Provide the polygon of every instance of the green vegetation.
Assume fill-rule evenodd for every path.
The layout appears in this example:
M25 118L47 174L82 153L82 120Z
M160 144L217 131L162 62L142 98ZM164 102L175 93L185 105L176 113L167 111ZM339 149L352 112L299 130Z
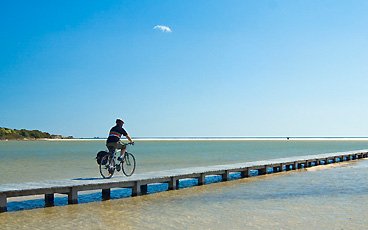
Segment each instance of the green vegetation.
M4 140L7 139L11 140L18 139L33 139L48 138L59 139L64 138L60 135L52 135L46 132L44 132L37 130L27 130L23 129L19 130L0 127L0 140ZM73 137L69 137L67 138L71 138Z

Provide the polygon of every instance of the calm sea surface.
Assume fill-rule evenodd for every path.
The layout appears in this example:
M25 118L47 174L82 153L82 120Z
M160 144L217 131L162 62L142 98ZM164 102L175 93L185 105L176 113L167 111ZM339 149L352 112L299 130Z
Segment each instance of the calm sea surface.
M8 201L10 212L0 214L0 229L114 229L118 228L135 229L292 229L365 229L368 223L368 159L352 162L319 167L279 174L263 176L212 184L138 197L117 199L123 197L124 191L118 190L112 192L113 200L100 202L101 193L81 194L79 205L67 205L65 196L56 197L56 207L48 208L38 208L43 206L42 196L25 201L14 198ZM138 163L136 173L178 168L233 163L302 155L363 149L368 149L368 141L139 141L128 150L134 153ZM97 152L104 149L104 141L35 141L25 142L9 141L0 143L0 184L42 180L47 179L82 178L99 177L98 168L94 158Z

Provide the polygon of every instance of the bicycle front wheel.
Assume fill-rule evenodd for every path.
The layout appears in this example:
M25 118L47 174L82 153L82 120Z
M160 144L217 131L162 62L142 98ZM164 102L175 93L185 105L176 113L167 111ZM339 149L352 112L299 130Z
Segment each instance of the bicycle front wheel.
M115 171L115 164L114 159L112 159L110 155L106 155L101 159L101 163L99 165L100 173L103 178L108 179L112 177Z
M135 171L136 163L134 155L130 153L126 152L124 158L122 162L122 169L123 173L127 176L131 176L134 172Z

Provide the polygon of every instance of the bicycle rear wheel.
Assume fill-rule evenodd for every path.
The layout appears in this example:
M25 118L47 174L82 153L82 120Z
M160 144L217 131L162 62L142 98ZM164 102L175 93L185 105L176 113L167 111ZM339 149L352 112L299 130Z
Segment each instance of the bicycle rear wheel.
M134 155L130 153L126 152L124 158L122 162L122 169L123 173L127 176L131 176L134 172L135 171L136 163Z
M115 164L114 159L112 159L110 155L106 155L101 159L101 163L99 165L100 173L103 178L108 179L112 177L115 171Z

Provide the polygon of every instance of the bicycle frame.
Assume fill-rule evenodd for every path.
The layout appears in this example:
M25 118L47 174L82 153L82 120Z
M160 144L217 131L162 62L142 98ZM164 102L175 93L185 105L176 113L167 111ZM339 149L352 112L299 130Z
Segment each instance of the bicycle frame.
M122 171L126 176L130 176L134 173L136 164L134 155L126 151L126 147L124 153L124 154L121 160L116 161L116 154L121 150L119 149L114 149L114 151L110 150L108 151L108 155L104 158L107 158L106 161L103 161L104 157L101 162L107 162L103 164L105 165L100 164L100 172L103 177L108 179L111 178L114 173L115 169L117 171L123 170ZM106 175L102 172L107 169L110 175ZM124 144L124 146L126 146L133 143L127 143L129 144Z

